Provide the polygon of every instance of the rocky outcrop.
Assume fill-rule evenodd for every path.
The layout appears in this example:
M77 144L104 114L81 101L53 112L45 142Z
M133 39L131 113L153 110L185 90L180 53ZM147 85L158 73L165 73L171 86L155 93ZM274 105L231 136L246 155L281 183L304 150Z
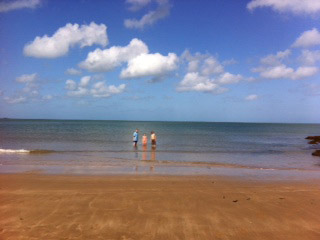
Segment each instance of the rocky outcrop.
M309 144L320 144L320 136L309 136L304 139L310 140L312 140L307 143ZM314 156L316 156L320 157L320 150L316 150L311 154Z
M313 156L317 156L320 157L320 150L315 150L312 154Z
M311 144L319 144L320 142L320 136L309 136L304 139L310 140L312 140L307 143Z

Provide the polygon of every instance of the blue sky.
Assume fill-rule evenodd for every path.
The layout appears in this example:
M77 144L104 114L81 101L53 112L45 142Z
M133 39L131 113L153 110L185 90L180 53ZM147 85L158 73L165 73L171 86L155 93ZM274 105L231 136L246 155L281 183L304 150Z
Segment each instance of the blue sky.
M15 0L16 1L0 1L0 117L23 118L141 120L190 121L320 123L320 65L320 1L316 0L232 0L228 1L216 0L189 1L167 0L97 0L93 1Z

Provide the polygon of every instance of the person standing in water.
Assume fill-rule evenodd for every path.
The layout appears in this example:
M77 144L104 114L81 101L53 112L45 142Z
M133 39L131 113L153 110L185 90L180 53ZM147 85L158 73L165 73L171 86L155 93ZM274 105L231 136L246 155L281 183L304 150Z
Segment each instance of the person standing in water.
M147 136L145 133L142 137L142 144L143 146L147 146L148 138L147 140Z
M153 131L151 131L151 144L154 149L156 146L156 142L157 138L155 132Z
M138 135L139 130L137 128L133 134L133 143L134 147L137 147L137 143L139 138L139 133Z

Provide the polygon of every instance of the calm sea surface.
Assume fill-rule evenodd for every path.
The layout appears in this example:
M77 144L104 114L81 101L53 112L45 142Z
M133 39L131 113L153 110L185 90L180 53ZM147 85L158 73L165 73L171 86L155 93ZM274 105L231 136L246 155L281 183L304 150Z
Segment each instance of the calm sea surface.
M0 166L2 172L12 172L26 170L51 169L62 169L66 172L90 173L90 171L96 171L112 173L126 172L145 171L156 171L163 168L166 173L184 171L189 173L198 172L207 174L218 169L240 169L244 171L252 169L269 170L320 172L320 159L311 155L313 149L319 147L308 145L304 138L309 135L320 135L320 124L276 124L232 123L180 122L111 121L32 120L0 120ZM145 149L141 144L142 133L147 133L149 139L151 130L156 132L158 140L156 149L152 149L149 143ZM132 134L136 128L141 129L138 149L132 147Z

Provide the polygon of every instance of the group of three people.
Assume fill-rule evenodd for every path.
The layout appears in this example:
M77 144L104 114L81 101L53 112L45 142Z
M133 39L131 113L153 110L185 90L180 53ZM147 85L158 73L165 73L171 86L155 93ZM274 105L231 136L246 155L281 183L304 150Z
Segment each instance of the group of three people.
M133 143L134 147L138 147L137 146L139 139L139 129L138 130L137 128L133 134ZM154 147L156 146L156 142L157 138L155 132L153 131L151 131L151 137L150 135L151 140L151 144L153 148ZM146 146L148 141L147 135L145 133L142 138L142 145Z

